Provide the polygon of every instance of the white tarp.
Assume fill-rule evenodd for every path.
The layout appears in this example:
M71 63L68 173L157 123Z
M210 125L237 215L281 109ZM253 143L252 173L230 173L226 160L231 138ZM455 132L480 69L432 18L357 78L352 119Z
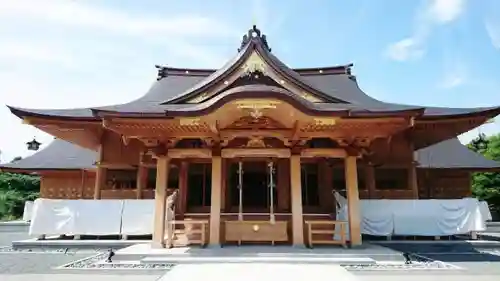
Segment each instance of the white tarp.
M361 233L377 236L397 235L436 236L442 236L468 233L472 231L482 231L486 228L485 221L489 218L484 216L485 211L477 199L471 198L453 200L360 200L361 228ZM337 193L334 195L339 205L337 212L337 219L348 221L347 211L348 209L347 200Z
M480 201L480 210L482 215L487 221L491 221L492 219L492 215L490 211L488 203L485 201Z
M32 201L26 201L24 206L23 215L23 221L31 221L32 217L33 209L34 202Z
M154 221L153 221L155 205L154 207L154 200L122 200L124 201L122 217L122 223L121 234L128 235L143 235L152 234Z
M37 199L34 204L31 224L29 234L32 235L59 235L63 234L72 235L107 235L120 233L121 218L123 206L123 200L61 200Z

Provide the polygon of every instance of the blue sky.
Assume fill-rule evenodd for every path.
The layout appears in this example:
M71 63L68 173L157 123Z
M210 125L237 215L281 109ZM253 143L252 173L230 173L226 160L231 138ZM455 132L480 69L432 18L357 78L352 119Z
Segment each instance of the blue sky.
M196 1L76 0L17 0L0 2L0 103L29 108L65 108L94 106L126 102L142 95L156 79L155 63L179 67L216 68L235 55L242 36L254 22L267 36L274 53L291 67L311 67L355 63L354 71L363 90L378 99L409 104L466 107L500 105L500 0L378 0L240 1L234 0ZM3 105L0 109L0 140L1 160L9 161L16 156L28 156L25 143L35 137L44 144L50 143L52 137L20 122ZM488 134L500 132L500 120L484 126L480 130ZM467 142L479 132L475 130L460 137Z

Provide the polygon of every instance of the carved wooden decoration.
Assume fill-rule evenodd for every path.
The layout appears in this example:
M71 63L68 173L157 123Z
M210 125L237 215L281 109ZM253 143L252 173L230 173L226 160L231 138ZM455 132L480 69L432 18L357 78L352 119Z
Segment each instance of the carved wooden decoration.
M264 116L263 116L259 118L254 118L250 116L244 116L225 128L226 129L281 129L285 128L285 126L279 122L271 118Z

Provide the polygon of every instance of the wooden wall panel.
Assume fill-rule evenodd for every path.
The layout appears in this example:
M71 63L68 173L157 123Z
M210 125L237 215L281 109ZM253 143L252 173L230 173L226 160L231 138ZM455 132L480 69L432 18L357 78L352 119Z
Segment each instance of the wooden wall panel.
M419 184L423 184L418 188L423 192L428 193L428 198L443 199L458 199L471 196L471 175L469 171L446 169L435 169L421 172L419 174L424 174L423 179L419 180Z
M142 144L136 140L130 140L127 146L124 144L120 136L114 132L106 131L103 136L103 157L102 162L107 163L116 164L135 165L139 164L140 153L143 148Z
M57 172L43 173L40 178L40 197L50 199L92 199L94 190L95 179L95 175L93 172L85 171L59 171Z
M372 148L375 153L375 156L378 162L385 164L406 164L411 163L413 155L413 151L411 148L410 142L402 135L397 135L392 138L390 142L384 139L377 140L373 143Z

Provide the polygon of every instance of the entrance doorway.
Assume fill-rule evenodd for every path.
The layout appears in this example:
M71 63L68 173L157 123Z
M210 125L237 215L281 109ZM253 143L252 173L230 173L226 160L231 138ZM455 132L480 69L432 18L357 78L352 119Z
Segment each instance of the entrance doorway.
M241 197L243 212L269 212L270 204L270 186L269 188L270 178L268 163L265 161L246 161L242 163L242 195ZM229 186L231 189L231 201L234 208L238 208L240 198L239 189L239 163L231 163L230 170ZM277 204L276 188L273 188L273 198L274 204ZM275 175L273 179L275 186L276 184Z

